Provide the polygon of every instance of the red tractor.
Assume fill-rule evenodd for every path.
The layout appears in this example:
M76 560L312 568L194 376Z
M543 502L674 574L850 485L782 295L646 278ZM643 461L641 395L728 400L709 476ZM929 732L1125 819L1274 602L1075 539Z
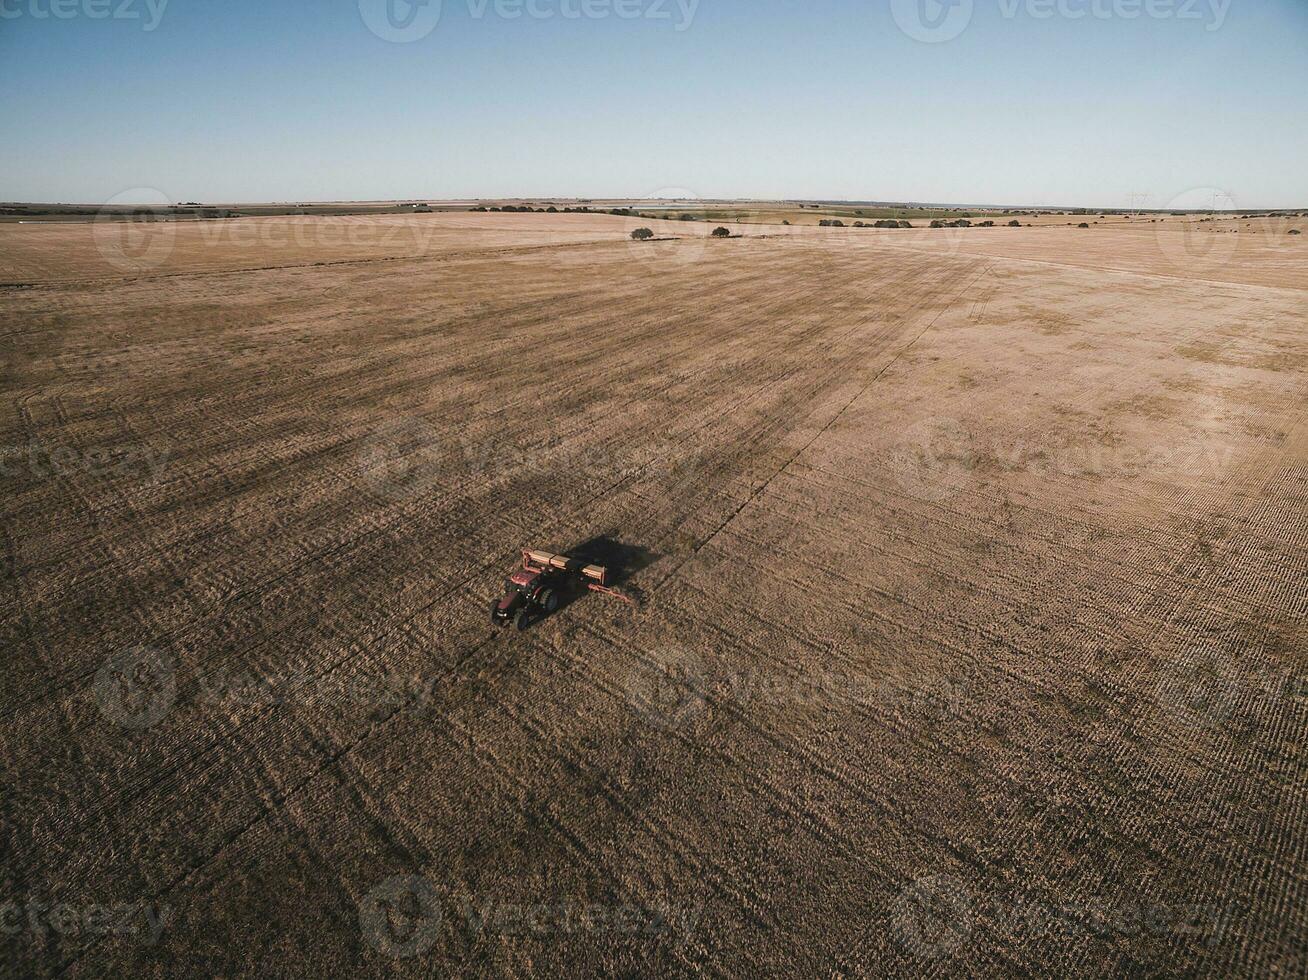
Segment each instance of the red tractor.
M584 590L588 590L610 595L630 604L635 604L631 598L608 585L608 570L602 566L587 564L578 559L541 551L523 550L522 567L505 580L505 596L490 603L491 623L502 626L512 622L517 629L524 631L532 619L555 613L562 600Z

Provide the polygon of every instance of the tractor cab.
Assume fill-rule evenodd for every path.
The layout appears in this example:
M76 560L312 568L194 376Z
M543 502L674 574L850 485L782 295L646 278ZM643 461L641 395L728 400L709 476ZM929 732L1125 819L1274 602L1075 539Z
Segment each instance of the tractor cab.
M505 592L516 591L529 591L537 585L543 574L543 570L537 569L524 568L511 575L506 581Z

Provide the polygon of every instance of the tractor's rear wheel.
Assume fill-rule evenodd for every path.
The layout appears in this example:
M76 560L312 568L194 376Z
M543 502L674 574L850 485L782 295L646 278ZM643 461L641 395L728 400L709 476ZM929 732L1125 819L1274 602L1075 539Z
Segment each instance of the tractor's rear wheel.
M529 622L529 611L525 608L521 608L516 614L514 618L514 624L517 630L522 631L526 629Z
M557 609L559 605L559 598L557 593L553 590L546 589L540 596L540 604L547 614L553 614Z

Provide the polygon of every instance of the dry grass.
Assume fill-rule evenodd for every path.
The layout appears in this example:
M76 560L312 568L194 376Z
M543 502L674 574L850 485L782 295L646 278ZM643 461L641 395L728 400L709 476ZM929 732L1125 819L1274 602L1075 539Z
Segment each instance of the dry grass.
M0 290L6 362L5 579L4 892L22 902L145 903L169 913L158 938L20 932L2 938L12 973L154 975L178 964L203 972L588 974L639 969L740 975L989 972L1292 973L1303 968L1304 700L1308 560L1304 249L1248 241L1216 268L1193 271L1142 229L773 234L728 241L625 242L639 218L472 214L357 220L434 232L421 242L205 243L203 227L182 227L161 265L128 271L106 263L85 226L0 226L3 277L36 285ZM492 630L484 612L521 545L561 549L596 541L623 560L639 611L591 596L523 634ZM385 889L397 874L429 879L432 904ZM614 921L617 906L636 908L635 932ZM556 911L596 906L582 925Z

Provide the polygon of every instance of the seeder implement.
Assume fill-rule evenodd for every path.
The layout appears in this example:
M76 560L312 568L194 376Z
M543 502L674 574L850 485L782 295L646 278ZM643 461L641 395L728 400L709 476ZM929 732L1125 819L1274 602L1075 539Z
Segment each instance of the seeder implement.
M531 620L556 611L562 598L583 590L604 594L634 605L634 599L609 584L609 572L604 566L590 564L570 556L535 550L523 550L521 567L505 581L505 596L490 603L492 624L505 625L511 622L519 629L525 629Z

